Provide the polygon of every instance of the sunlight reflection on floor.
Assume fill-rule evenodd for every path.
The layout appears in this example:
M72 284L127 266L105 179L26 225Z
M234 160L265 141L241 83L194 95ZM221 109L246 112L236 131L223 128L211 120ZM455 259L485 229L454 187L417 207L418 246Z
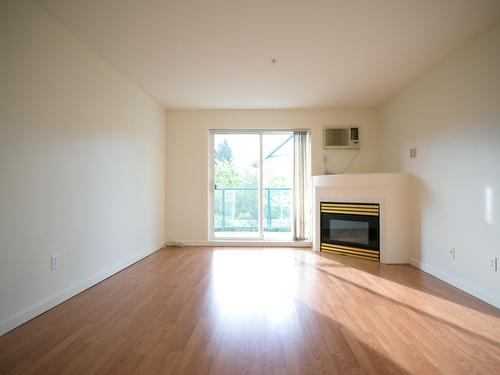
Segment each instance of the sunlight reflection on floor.
M480 333L481 338L495 344L499 343L497 334L498 326L498 320L492 315L477 308L472 308L466 305L463 300L458 299L460 291L454 290L453 297L456 301L434 291L418 289L425 287L421 285L405 285L396 279L392 280L384 276L379 276L355 266L344 264L340 265L341 271L338 267L338 259L322 258L322 266L316 267L331 279L341 283L347 283L362 290L382 302L394 304L404 309L409 309L415 314L423 316L460 333L466 335ZM465 321L474 317L484 321L493 320L489 330L477 330L466 329ZM402 267L397 265L388 266L380 265L382 267ZM450 314L450 310L461 313ZM392 273L392 277L397 274Z
M285 321L293 311L296 291L296 272L293 252L284 250L268 251L264 252L256 250L218 250L213 253L212 263L214 296L219 310L222 314L240 317L251 315L257 315L275 322Z

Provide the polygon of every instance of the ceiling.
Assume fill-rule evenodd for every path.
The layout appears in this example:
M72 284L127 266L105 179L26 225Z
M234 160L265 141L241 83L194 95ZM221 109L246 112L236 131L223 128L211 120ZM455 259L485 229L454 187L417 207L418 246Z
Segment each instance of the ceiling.
M377 107L450 52L500 19L500 0L191 0L37 0L39 4L54 18L100 55L167 108L214 109L315 108L338 107Z

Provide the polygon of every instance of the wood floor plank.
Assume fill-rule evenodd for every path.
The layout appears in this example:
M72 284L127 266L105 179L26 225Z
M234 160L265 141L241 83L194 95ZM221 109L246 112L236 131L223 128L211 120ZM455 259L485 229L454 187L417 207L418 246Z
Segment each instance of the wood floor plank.
M12 331L0 337L0 374L7 374L268 374L500 374L500 311L493 307L409 265L386 265L326 253L318 254L306 249L264 248L186 248L163 249Z

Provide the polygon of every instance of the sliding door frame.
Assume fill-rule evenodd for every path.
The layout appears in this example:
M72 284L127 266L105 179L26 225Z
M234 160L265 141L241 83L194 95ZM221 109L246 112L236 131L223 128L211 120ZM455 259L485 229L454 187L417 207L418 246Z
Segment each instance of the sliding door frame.
M212 241L224 240L223 241L231 240L236 241L244 240L265 241L264 234L264 216L263 193L264 169L263 167L264 161L263 138L264 134L279 134L292 133L298 130L304 130L311 131L307 129L240 129L209 129L209 190L209 239ZM214 171L215 167L214 152L214 136L217 134L259 134L259 170L258 193L258 202L259 206L258 213L258 236L238 237L215 237L214 226L214 208L215 186ZM294 213L293 210L294 205L292 201L292 218ZM292 185L292 200L294 195ZM292 237L290 241L293 239L293 226L292 229Z

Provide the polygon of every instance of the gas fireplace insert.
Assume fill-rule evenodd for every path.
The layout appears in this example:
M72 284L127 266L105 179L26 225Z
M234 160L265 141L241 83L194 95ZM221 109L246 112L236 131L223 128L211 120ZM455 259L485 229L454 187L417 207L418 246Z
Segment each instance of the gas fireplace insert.
M379 221L380 209L379 204L369 203L354 203L320 202L321 226L321 251L331 252L341 255L351 256L374 261L380 261L380 243L379 239L380 228Z

